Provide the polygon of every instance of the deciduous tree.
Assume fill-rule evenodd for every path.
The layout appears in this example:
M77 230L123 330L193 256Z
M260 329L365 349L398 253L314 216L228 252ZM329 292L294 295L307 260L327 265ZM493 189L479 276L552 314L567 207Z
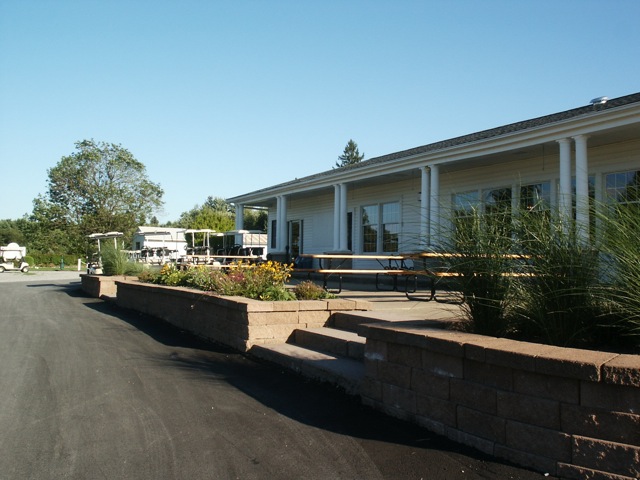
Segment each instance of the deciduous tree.
M151 182L147 175L145 165L136 159L128 150L117 144L84 140L76 143L76 151L70 155L63 157L58 164L48 171L48 189L46 194L34 200L34 211L31 218L39 221L45 229L40 236L49 228L66 232L69 237L69 248L79 248L85 235L97 232L119 231L130 237L138 225L144 225L154 212L161 207L163 191L159 184Z

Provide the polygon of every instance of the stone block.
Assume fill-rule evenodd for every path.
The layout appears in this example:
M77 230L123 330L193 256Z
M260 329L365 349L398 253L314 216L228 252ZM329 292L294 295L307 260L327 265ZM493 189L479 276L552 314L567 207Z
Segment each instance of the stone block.
M446 432L446 426L443 424L426 417L422 417L416 415L413 420L417 425L425 429L438 435L445 436Z
M411 377L411 368L406 366L387 362L379 362L377 368L378 380L384 383L399 386L407 389L410 387Z
M324 326L328 323L330 316L330 312L326 311L298 311L298 323L303 327L310 328Z
M387 344L387 357L389 362L414 367L420 368L422 364L422 350L414 346L401 345L394 343Z
M450 379L450 401L456 404L465 406L490 414L495 415L497 411L497 393L496 389L485 385L464 380L458 379Z
M536 359L540 356L553 351L557 347L533 343L517 341L511 341L507 344L503 343L495 346L489 346L486 350L486 362L514 369L533 372L536 368Z
M283 342L289 339L293 332L299 326L296 324L286 324L282 325L250 325L248 328L248 339L250 342L254 342L258 340L265 339L277 340Z
M603 378L603 382L619 385L625 385L640 388L640 355L619 355L605 363L602 368Z
M297 302L300 311L328 311L328 305L326 300L306 300Z
M483 384L489 386L508 391L513 389L513 372L511 368L501 366L490 363L482 363L467 359L464 359L464 379L470 381Z
M482 362L486 362L486 350L489 348L499 348L503 346L507 349L513 341L508 339L493 337L478 336L478 338L471 338L467 340L464 346L464 354L466 359Z
M632 413L636 414L640 413L640 388L602 383L586 382L581 382L581 405L589 407L595 407L600 409L626 413Z
M445 431L445 436L454 442L469 446L488 455L494 455L495 447L495 442L479 436L471 434L465 431L450 427L447 427Z
M367 339L365 346L365 358L368 360L372 360L385 361L388 359L387 350L387 342L377 340Z
M601 367L617 355L611 353L559 347L550 347L542 352L536 357L535 368L538 373L582 380L599 381L601 376Z
M634 477L640 477L640 447L594 439L580 436L573 436L573 464L591 469L604 471L619 475Z
M505 419L474 409L459 405L457 408L457 428L462 431L494 442L504 444L506 432L505 427L506 423Z
M580 383L577 379L572 379L521 371L515 371L513 377L514 385L513 390L518 393L550 399L572 404L578 404L580 400Z
M640 414L632 414L608 411L594 408L563 404L561 408L561 430L570 434L639 446L640 446Z
M383 403L396 409L402 410L412 415L416 413L416 393L408 389L399 387L395 385L383 384L382 387L382 393Z
M464 359L460 356L452 356L428 350L422 350L422 369L432 374L440 376L456 378L463 378L464 369L463 366Z
M571 436L567 434L553 430L526 424L519 422L508 420L506 423L506 439L505 446L512 449L543 457L552 458L564 462L570 462L572 457Z
M440 398L446 400L450 398L450 378L431 374L422 369L414 368L411 371L411 389L420 395L430 396Z
M360 388L360 393L363 398L367 398L374 401L378 402L382 402L382 383L374 379L369 377L365 377L361 383Z
M454 403L433 396L425 395L416 395L416 414L422 418L431 420L447 426L454 427L456 426L456 416L457 409Z
M635 477L623 476L601 471L586 468L570 464L559 462L557 468L557 474L560 478L574 480L639 480Z
M560 429L560 404L558 401L543 399L536 397L509 392L501 391L497 391L497 414L504 418L532 425L550 429Z

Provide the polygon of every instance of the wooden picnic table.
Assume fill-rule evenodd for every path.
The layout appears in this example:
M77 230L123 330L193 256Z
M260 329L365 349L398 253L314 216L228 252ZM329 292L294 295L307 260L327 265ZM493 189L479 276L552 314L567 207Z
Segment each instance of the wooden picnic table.
M298 257L318 260L318 268L295 268L295 271L308 273L308 278L313 273L322 275L323 281L323 288L334 293L340 293L342 289L342 280L344 275L375 275L377 290L386 290L380 281L380 276L391 276L393 280L391 290L398 291L398 277L405 277L405 291L413 292L418 288L417 275L423 275L428 276L428 272L414 270L408 267L405 262L406 258L401 255L377 255L355 254L300 254ZM377 262L379 268L354 268L345 266L346 262L354 260L368 260ZM336 276L339 284L337 289L329 290L328 281L332 276ZM409 279L414 279L413 290L409 286Z
M178 266L195 266L200 265L209 266L217 268L227 268L245 261L252 265L263 258L257 255L237 255L215 254L209 254L207 255L185 255L178 259Z

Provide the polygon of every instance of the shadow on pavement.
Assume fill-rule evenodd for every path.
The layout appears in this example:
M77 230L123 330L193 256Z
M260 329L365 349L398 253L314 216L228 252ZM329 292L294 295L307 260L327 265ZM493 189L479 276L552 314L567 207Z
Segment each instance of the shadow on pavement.
M504 462L430 432L414 424L396 419L362 405L357 397L346 395L339 389L307 379L277 366L260 361L227 347L206 341L156 318L119 308L115 304L86 296L81 290L69 289L67 293L74 297L85 297L80 300L86 307L124 322L171 349L165 355L155 358L158 363L169 368L178 368L196 380L214 380L218 383L223 377L226 382L267 407L295 421L317 428L360 439L371 450L380 451L380 456L389 455L388 450L403 446L423 451L423 455L438 452L446 455L469 470L477 469L481 477L495 469L495 474L485 478L502 478L498 471L506 468L510 473L515 471L520 475L506 477L525 480L538 478L540 474ZM412 460L408 459L405 468L410 469Z

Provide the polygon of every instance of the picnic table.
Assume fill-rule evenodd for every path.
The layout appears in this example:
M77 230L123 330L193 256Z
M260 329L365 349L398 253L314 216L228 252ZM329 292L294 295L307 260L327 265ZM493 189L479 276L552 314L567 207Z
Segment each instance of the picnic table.
M342 289L343 275L375 275L376 290L388 290L381 281L381 276L390 276L392 280L391 290L399 291L398 277L403 277L405 281L405 292L414 293L418 288L418 276L423 276L431 279L432 272L421 270L417 270L407 264L408 257L404 255L369 255L347 254L300 254L297 258L318 260L318 268L311 267L307 268L294 267L295 271L308 273L308 279L313 273L322 275L323 283L323 288L334 293L340 293ZM377 263L373 268L352 268L352 260L368 260ZM338 278L338 289L328 289L328 282L331 277ZM434 298L432 293L427 300Z
M252 264L256 263L262 260L262 257L258 255L239 255L217 254L208 254L206 255L185 255L178 259L178 268L182 267L186 268L190 266L196 266L201 265L216 268L229 268L243 263Z
M404 292L407 298L411 300L444 302L449 303L462 303L465 299L458 293L437 295L437 291L443 279L461 277L460 273L450 271L447 265L439 261L463 256L463 254L448 252L426 251L418 251L388 255L336 254L300 254L298 258L303 259L317 260L318 268L295 268L295 271L308 273L308 279L313 273L322 275L323 288L334 293L341 293L343 276L350 275L375 275L375 285L377 290L388 290L381 281L381 277L388 276L392 277L391 290L400 291L399 277L404 279ZM352 260L369 260L375 263L373 267L352 268ZM530 258L526 255L506 253L500 256L506 259L520 260ZM338 288L329 290L328 285L329 280L335 276L338 281ZM516 271L504 271L502 275L515 276L530 275Z

